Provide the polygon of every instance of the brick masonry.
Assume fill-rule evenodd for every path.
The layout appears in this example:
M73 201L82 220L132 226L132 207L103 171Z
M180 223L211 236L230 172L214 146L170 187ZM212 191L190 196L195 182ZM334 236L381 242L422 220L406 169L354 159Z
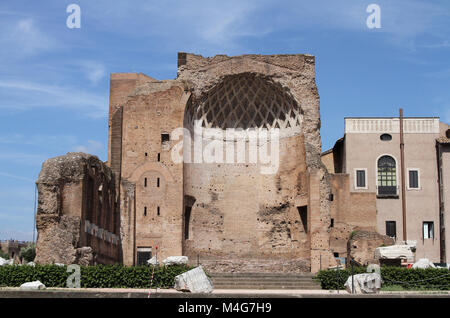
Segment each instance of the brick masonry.
M315 84L314 57L309 55L275 55L271 56L249 55L230 57L222 55L208 58L186 53L179 53L177 80L158 81L141 74L112 74L110 100L110 142L109 164L120 177L121 219L124 264L135 264L137 247L151 247L154 254L158 248L159 257L184 254L194 260L198 258L217 267L218 262L241 268L274 261L306 264L305 268L315 271L334 262L329 246L330 204L327 197L331 190L326 170L320 160L320 125L319 98ZM280 167L274 175L261 175L258 165L201 164L175 163L170 160L170 152L177 141L162 143L161 134L170 134L175 128L186 127L186 116L226 80L231 82L243 76L257 78L270 88L285 95L302 110L301 131L280 140ZM307 206L307 224L303 226L298 209L301 206ZM185 216L186 208L190 208L190 219ZM186 221L190 237L185 238Z
M321 159L320 116L319 97L315 81L315 58L310 55L246 55L230 57L222 55L209 58L187 53L178 53L178 77L174 80L157 80L143 74L127 73L111 74L109 116L109 146L107 167L92 156L84 154L69 154L62 159L54 158L45 163L38 181L39 192L38 225L38 261L43 262L76 262L79 248L92 248L92 259L85 255L82 259L102 263L121 262L127 265L137 265L139 251L150 251L160 259L170 256L187 255L194 265L199 260L207 269L217 272L292 272L317 271L336 264L332 249L343 249L343 241L354 226L373 226L373 198L367 194L355 195L347 192L348 177L329 174ZM223 131L228 128L259 129L270 126L281 129L279 143L272 141L258 145L256 149L260 151L273 146L279 157L279 166L271 173L262 173L263 163L249 161L251 142L247 140L242 143L245 152L244 161L237 163L206 163L173 161L172 154L177 153L187 157L188 150L195 150L195 145L188 146L187 132L192 133L194 120L199 120L205 128L215 128ZM332 217L344 229L340 232L330 226ZM208 139L199 144L206 150L215 139ZM76 165L76 170L61 171L61 166ZM99 196L100 184L102 199L111 203L99 205ZM117 244L107 245L101 240L105 238L111 243L120 238ZM370 217L362 214L361 209L368 209ZM50 252L51 245L58 245L54 252ZM173 133L184 128L180 135Z

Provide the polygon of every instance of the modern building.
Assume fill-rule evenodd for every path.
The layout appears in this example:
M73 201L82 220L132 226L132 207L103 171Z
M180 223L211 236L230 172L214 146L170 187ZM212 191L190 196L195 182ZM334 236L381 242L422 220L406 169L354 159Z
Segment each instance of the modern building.
M446 251L446 246L450 246L450 235L446 235L446 229L450 229L450 213L449 209L450 185L449 125L441 122L438 117L403 118L404 151L403 176L402 175L401 136L400 118L345 118L345 135L335 143L334 147L322 154L322 160L331 174L348 174L350 181L348 185L350 193L373 193L376 197L376 226L379 233L394 237L397 241L410 240L417 242L416 258L429 258L434 262L450 262L450 251ZM402 189L404 179L404 194ZM405 216L407 222L402 222ZM403 198L405 206L403 210Z

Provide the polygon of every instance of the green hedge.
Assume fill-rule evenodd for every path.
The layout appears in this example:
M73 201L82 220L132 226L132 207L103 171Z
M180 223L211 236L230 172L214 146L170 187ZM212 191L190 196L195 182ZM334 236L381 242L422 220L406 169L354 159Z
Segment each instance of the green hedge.
M10 259L9 255L8 254L4 252L0 249L0 257L1 257L6 260Z
M383 282L383 286L401 286L405 289L422 289L445 290L450 290L450 271L447 269L434 268L424 269L412 269L397 267L383 266L381 269L381 274ZM316 275L315 279L320 282L322 289L334 290L339 289L345 289L344 285L349 276L351 276L351 269L347 269L343 270L325 270L321 271ZM354 267L354 274L366 273L366 267Z
M81 265L81 288L149 288L153 266L144 266L130 267L119 265L99 265L85 267ZM24 283L39 280L47 287L66 287L67 278L73 273L68 273L66 266L47 265L23 266L12 265L0 267L0 286L17 287ZM185 265L177 266L163 266L155 267L152 288L172 288L174 284L174 277L193 268Z
M345 289L344 285L348 278L351 274L351 269L346 269L344 270L323 270L319 271L315 278L316 280L320 282L322 289L333 290L341 289ZM354 273L356 274L365 273L367 268L363 267L354 267Z

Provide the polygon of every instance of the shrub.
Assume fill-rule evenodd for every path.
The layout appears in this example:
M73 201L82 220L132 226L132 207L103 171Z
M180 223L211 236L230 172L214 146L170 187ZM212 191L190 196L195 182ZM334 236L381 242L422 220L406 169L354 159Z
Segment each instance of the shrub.
M153 266L143 266L129 267L121 265L99 265L95 266L80 266L81 272L81 288L150 288ZM26 282L38 280L42 282L46 287L66 287L66 283L67 279L72 272L67 273L67 266L45 265L36 265L35 267L31 266L4 266L0 267L0 286L17 287ZM180 265L176 266L163 266L155 267L152 288L172 288L174 284L174 277L193 268L185 265Z
M0 257L6 260L8 260L10 258L8 254L4 252L2 252L4 251L0 249Z
M34 259L36 255L36 248L34 243L32 243L25 247L22 247L20 251L20 257L21 257L27 262L32 262Z
M351 232L349 238L350 240L360 231L355 230Z
M380 268L384 287L391 286L402 286L405 290L418 289L450 290L450 271L447 269L436 268L420 269L411 269L399 267L384 266ZM345 289L344 285L346 281L351 275L351 269L347 269L343 270L325 270L321 271L316 275L315 279L320 282L322 289ZM354 267L354 273L357 274L366 272L366 267Z
M322 289L333 290L341 289L339 290L345 289L344 285L347 280L351 275L351 268L341 270L323 270L319 271L315 278L316 280L320 282ZM358 274L367 272L365 267L354 267L354 274Z
M396 267L382 267L381 271L383 280L385 286L400 285L407 289L425 289L446 290L450 290L450 270L443 268L413 269L411 269Z

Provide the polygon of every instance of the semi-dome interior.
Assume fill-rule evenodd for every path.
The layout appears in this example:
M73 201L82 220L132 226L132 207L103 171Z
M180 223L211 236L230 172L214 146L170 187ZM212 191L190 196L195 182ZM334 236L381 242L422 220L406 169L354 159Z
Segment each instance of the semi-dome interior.
M196 104L191 104L187 106L185 117L185 127L192 127L197 120L197 125L206 128L217 128L221 129L234 128L240 128L244 129L255 128L275 128L286 129L299 128L302 120L302 113L300 108L296 102L280 85L268 80L261 76L249 73L226 76L219 84L214 87Z

